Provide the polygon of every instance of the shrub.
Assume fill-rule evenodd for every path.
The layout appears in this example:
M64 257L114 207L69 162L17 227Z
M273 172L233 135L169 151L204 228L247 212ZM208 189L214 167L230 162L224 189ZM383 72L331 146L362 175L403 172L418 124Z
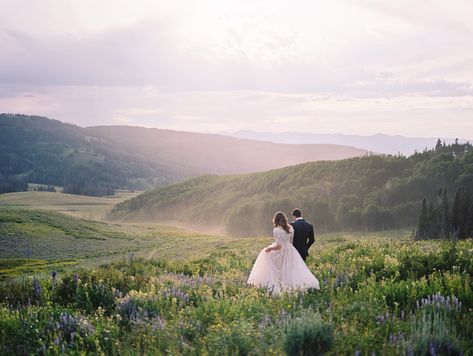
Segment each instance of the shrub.
M250 322L242 320L240 321L234 321L228 324L224 324L218 323L210 327L205 341L207 345L207 351L212 355L247 355L255 351L255 344L258 340L255 336L254 330Z
M103 308L108 314L114 309L115 305L115 299L114 294L112 289L101 281L91 281L88 283L81 283L79 280L78 284L76 298L76 303L77 307L90 313L95 311L99 307Z
M331 348L333 340L333 326L329 323L324 321L318 313L308 311L300 317L294 318L290 320L286 327L285 336L283 347L287 355L306 355L321 354L327 352Z

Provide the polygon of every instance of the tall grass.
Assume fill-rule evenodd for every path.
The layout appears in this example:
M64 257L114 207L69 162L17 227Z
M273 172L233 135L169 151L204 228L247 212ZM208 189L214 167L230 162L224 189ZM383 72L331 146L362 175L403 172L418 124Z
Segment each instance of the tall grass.
M2 282L0 289L0 354L27 353L40 354L79 353L126 354L208 354L212 355L309 354L324 353L328 355L351 354L365 355L418 354L473 354L473 274L473 240L461 241L454 246L445 242L390 241L386 240L352 242L344 241L316 245L307 264L321 282L321 291L302 292L274 296L263 289L248 287L245 282L262 241L242 241L202 258L182 260L129 258L93 269L80 269L41 277L28 273L19 278Z

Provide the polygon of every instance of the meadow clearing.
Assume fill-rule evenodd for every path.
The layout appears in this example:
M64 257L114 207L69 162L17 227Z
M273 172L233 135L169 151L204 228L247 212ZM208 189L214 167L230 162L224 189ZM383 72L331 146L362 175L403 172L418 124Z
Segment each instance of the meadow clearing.
M321 290L275 296L267 291L246 286L246 278L259 251L271 241L271 237L235 238L197 233L160 225L100 221L65 215L50 208L21 205L11 201L0 208L0 354L175 354L246 355L275 354L382 355L473 354L473 241L413 241L409 230L374 233L338 233L318 235L307 264L321 283Z

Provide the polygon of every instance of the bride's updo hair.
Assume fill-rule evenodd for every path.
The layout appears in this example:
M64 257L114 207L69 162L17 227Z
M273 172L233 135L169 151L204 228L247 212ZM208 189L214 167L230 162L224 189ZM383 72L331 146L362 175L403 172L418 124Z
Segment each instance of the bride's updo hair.
M280 227L285 231L288 233L290 232L290 229L287 218L284 213L279 211L275 214L273 219L273 223L275 227Z

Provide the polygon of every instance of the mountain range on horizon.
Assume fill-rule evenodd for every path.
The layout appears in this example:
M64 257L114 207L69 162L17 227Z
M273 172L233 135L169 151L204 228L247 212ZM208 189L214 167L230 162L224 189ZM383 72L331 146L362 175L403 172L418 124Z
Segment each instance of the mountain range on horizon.
M381 133L370 135L356 135L336 133L332 134L307 133L299 132L282 132L278 133L270 132L261 132L249 130L241 130L233 132L222 132L222 134L239 138L266 141L285 144L335 144L351 146L361 148L373 152L384 154L402 154L408 156L416 152L420 152L426 149L434 147L439 137L408 137L400 135L389 135ZM456 138L450 138L440 137L440 141L450 144L455 142ZM465 143L469 141L464 138L459 138L458 143Z

